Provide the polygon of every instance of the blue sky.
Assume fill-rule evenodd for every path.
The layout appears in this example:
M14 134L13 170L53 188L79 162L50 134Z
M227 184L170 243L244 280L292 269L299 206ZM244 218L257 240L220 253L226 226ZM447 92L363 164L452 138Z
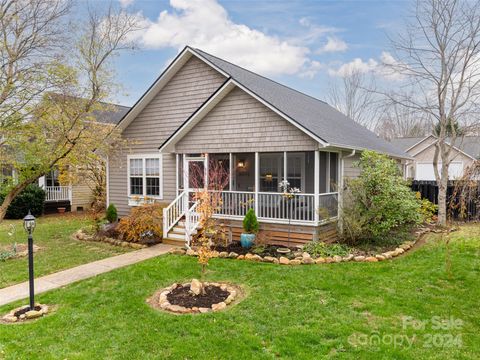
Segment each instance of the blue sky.
M325 99L329 84L340 79L348 69L356 68L366 72L373 71L381 62L389 59L389 42L386 34L395 35L402 26L404 19L412 5L410 1L244 1L185 0L155 1L120 0L119 5L129 12L137 14L145 28L134 37L140 49L133 53L120 55L115 64L118 81L124 86L125 93L116 95L112 101L131 106L151 84L175 55L187 44L200 48L318 98Z

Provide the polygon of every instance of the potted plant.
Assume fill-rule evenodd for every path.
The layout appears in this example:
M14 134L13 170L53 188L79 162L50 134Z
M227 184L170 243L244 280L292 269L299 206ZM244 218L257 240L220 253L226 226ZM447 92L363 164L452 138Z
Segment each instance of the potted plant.
M240 238L241 246L245 248L250 248L253 244L255 240L256 233L258 233L259 229L259 224L254 210L251 207L246 214L243 221L243 225L244 233L242 233Z

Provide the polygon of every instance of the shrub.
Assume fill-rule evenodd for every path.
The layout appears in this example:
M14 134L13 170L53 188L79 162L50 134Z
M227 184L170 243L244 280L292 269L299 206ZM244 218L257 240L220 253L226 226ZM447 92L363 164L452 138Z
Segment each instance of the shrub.
M106 212L106 219L107 219L109 223L113 223L117 221L118 219L118 215L117 210L114 204L110 204L107 209Z
M6 214L6 218L13 219L21 219L26 216L29 210L31 211L32 215L36 216L40 216L43 212L44 203L46 194L42 188L35 184L31 184L26 187L12 202L8 208ZM0 197L0 201L4 202L3 201L5 194L1 194Z
M257 233L259 230L259 225L254 209L250 208L247 212L243 221L243 228L246 233Z
M372 151L364 151L357 166L361 169L360 177L347 180L347 189L344 193L344 200L342 212L343 239L352 244L364 241L375 243L386 243L391 242L388 236L404 227L412 226L422 220L420 209L420 201L402 177L395 161L385 156Z
M338 255L339 256L346 256L350 253L350 249L346 245L340 244L327 244L323 242L317 241L313 241L308 243L303 247L303 251L307 252L313 257L330 257Z
M154 203L133 208L128 216L121 219L117 228L117 230L124 241L142 243L144 244L158 242L162 240L162 218L164 205L156 203Z
M438 210L438 205L436 205L427 199L422 199L421 198L421 196L419 192L416 193L417 199L421 199L421 203L420 206L420 213L424 222L431 222Z

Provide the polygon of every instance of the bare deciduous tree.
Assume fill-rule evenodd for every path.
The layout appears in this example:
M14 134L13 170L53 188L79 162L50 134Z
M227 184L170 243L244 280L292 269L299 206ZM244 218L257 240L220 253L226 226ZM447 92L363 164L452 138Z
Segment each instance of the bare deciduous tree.
M392 41L393 53L396 61L385 65L393 71L404 76L404 83L400 90L408 87L415 96L407 96L401 90L389 94L390 100L411 110L421 112L432 124L432 128L438 124L439 131L435 147L434 164L434 171L439 190L439 212L438 223L445 226L447 218L446 195L450 164L453 158L452 148L462 139L455 130L449 131L451 121L459 123L466 133L478 126L480 97L480 1L442 0L418 0L412 21L406 26L405 31Z
M30 184L56 166L84 166L97 163L99 158L120 138L113 129L97 122L94 114L107 110L109 106L103 102L115 88L111 68L111 59L121 51L133 47L127 41L128 35L137 29L134 16L115 9L111 6L106 10L89 9L87 20L76 29L64 29L62 22L69 12L59 5L58 10L52 9L50 13L39 4L63 4L64 0L23 0L10 2L6 0L0 4L0 14L5 18L25 19L25 23L15 24L9 36L0 39L0 48L12 48L11 44L26 43L32 55L32 65L22 67L23 59L12 67L18 72L11 81L1 85L8 95L8 101L0 102L3 143L0 149L0 160L2 164L10 164L16 173L15 180L1 186L6 195L0 207L0 222L4 216L11 201ZM34 83L36 59L44 59L47 64L48 86L36 87ZM71 34L68 53L50 58L49 48L63 48L62 38L56 35L60 32ZM18 26L31 28L29 37L22 31L17 30ZM52 19L48 22L37 18L48 15ZM35 12L31 7L37 7L44 10ZM42 32L45 28L49 29L46 34Z
M330 85L327 95L329 103L341 112L358 123L370 129L374 129L376 127L379 114L378 102L378 98L374 92L375 82L372 74L364 73L357 69L351 69Z

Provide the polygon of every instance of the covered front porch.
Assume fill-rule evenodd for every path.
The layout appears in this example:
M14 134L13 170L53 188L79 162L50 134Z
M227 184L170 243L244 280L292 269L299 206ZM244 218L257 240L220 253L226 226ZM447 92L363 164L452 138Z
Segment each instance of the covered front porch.
M210 191L219 191L221 198L221 205L215 216L222 219L242 220L248 210L253 207L260 222L270 223L315 226L334 220L338 214L338 193L340 174L340 153L323 151L305 151L301 152L261 152L227 153L176 154L176 164L177 172L176 179L177 199L166 208L164 219L165 233L169 231L179 219L186 214L187 223L195 223L194 215L190 214L189 208L193 214L195 205L192 201L192 194L207 184ZM282 182L287 182L290 189L295 188L297 192L290 197L285 196L284 190L281 186ZM222 182L219 190L216 181ZM219 176L220 171L223 175Z

